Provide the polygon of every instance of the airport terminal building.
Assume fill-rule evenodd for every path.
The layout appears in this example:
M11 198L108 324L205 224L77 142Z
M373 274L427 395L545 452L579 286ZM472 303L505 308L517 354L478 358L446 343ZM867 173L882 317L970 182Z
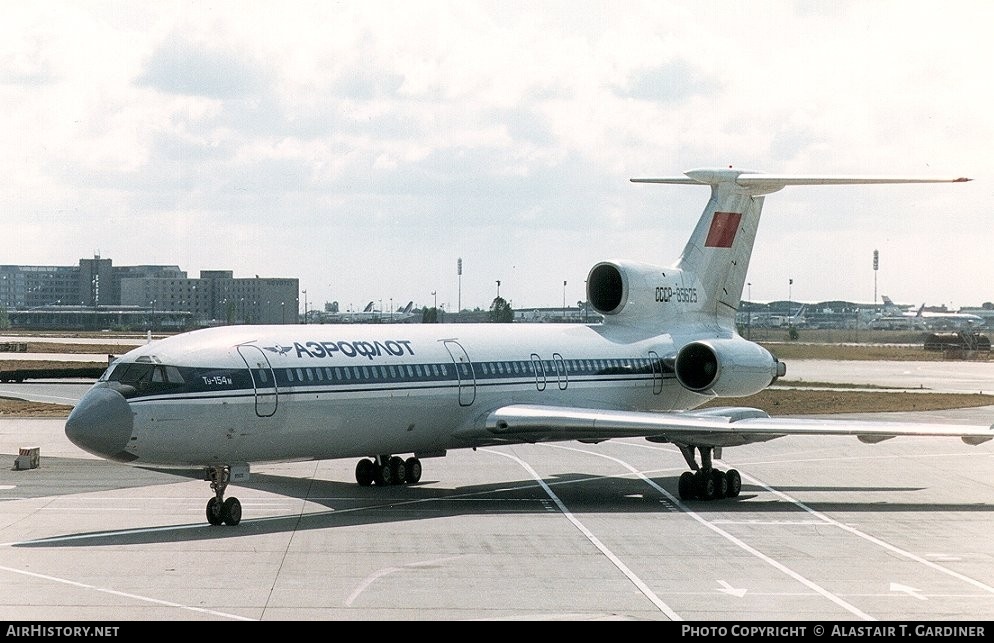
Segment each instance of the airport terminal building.
M91 259L80 259L78 266L42 266L0 265L0 309L9 325L16 328L42 328L183 330L212 325L240 323L257 324L296 324L298 317L299 280L295 278L237 278L228 270L205 270L196 278L191 278L176 265L113 266L112 260L97 256Z

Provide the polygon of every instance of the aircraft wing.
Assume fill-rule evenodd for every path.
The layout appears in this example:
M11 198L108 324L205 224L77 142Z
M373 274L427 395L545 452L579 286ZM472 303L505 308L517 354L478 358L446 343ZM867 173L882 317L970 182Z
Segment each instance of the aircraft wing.
M483 429L474 430L467 438L490 439L494 441L533 442L563 440L594 442L623 437L645 437L655 442L671 442L684 445L717 447L732 446L765 441L789 435L852 435L867 443L874 443L899 436L959 437L966 443L974 445L994 439L994 426L861 420L772 418L763 410L746 407L728 407L676 412L614 411L588 408L529 405L510 405L495 410L486 416Z

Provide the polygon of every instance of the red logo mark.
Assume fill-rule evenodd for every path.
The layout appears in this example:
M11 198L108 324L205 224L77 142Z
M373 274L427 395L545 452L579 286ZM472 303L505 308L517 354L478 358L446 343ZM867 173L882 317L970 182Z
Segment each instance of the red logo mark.
M707 247L730 248L734 240L741 218L741 213L721 212L715 212L713 216L710 228L704 245Z

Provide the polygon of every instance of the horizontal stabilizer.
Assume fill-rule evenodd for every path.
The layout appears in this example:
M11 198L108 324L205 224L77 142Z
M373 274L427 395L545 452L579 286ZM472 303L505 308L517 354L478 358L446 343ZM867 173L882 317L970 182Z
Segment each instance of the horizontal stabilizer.
M914 183L953 183L966 182L972 179L964 177L931 177L816 175L791 175L769 174L729 169L700 169L688 171L683 177L639 178L631 178L632 182L643 183L698 185L712 185L733 182L747 193L755 195L766 194L778 191L788 186L821 185L903 184Z

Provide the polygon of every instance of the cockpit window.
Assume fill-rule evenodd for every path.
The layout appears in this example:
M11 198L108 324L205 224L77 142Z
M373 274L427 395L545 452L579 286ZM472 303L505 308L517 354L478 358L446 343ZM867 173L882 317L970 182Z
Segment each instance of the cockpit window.
M165 381L171 384L185 384L185 380L178 367L173 366L158 367L164 370L165 376Z
M132 363L128 364L122 364L114 370L111 376L111 381L115 381L134 386L143 381L150 381L153 368L152 364L144 363Z
M111 375L117 366L117 363L112 363L101 375L98 379L98 381L103 382L109 381L111 379Z
M112 381L131 386L140 394L152 394L182 387L186 381L177 367L146 363L117 364L106 373L107 381Z

